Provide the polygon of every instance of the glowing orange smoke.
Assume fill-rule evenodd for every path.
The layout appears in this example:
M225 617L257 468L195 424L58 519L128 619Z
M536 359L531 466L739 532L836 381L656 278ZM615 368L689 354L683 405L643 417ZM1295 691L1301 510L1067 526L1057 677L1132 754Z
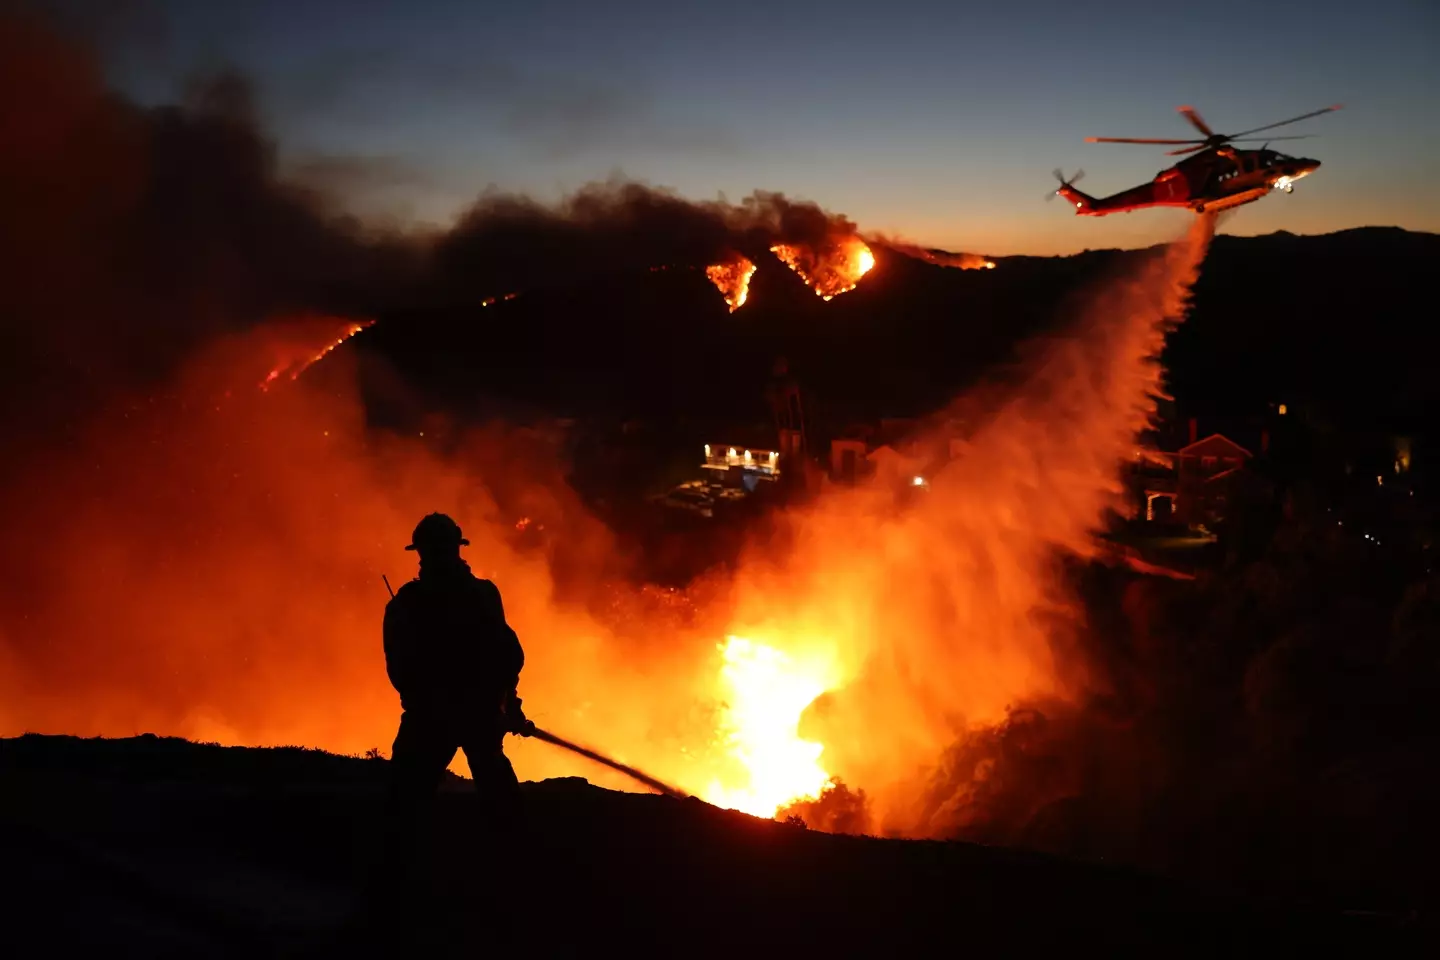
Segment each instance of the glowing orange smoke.
M416 519L435 508L451 512L464 524L476 573L495 579L528 653L521 693L534 720L707 799L764 815L823 789L831 775L867 793L874 832L946 836L973 817L974 782L934 777L946 750L967 734L1005 720L1008 708L1083 695L1087 665L1062 659L1079 604L1056 564L1061 554L1096 555L1093 534L1120 500L1119 463L1132 458L1162 385L1158 356L1206 250L1210 218L1197 218L1197 234L1141 261L1132 274L1105 285L1057 336L1036 343L1008 391L962 397L916 439L924 446L967 451L926 474L926 496L906 497L881 480L831 490L781 516L784 548L759 540L733 566L679 592L628 584L614 560L624 552L564 481L563 457L535 432L490 427L458 437L445 449L369 427L357 384L313 377L266 395L244 388L228 403L214 403L218 370L248 387L280 354L301 370L355 322L326 318L317 338L282 324L213 346L168 387L174 403L117 403L73 442L15 467L2 491L12 508L0 548L0 731L124 735L145 731L232 743L304 744L353 753L391 742L399 704L385 677L379 634L385 572L396 585L415 571L402 548ZM534 740L506 745L522 778L583 774L608 787L635 786ZM542 517L548 546L524 546L538 534ZM863 245L849 254L858 279ZM970 423L959 438L943 424Z
M1109 509L1123 509L1119 465L1134 454L1136 436L1149 424L1163 380L1158 358L1167 332L1183 315L1191 283L1207 249L1213 221L1204 217L1189 237L1145 261L1134 274L1097 290L1090 306L1070 321L1064 335L1034 344L1025 376L1005 394L962 397L916 440L941 456L958 439L965 452L927 474L927 496L906 505L888 483L877 481L829 494L787 519L794 538L781 565L760 544L735 572L735 632L758 637L793 658L809 648L805 638L822 637L830 646L822 688L828 692L803 712L799 737L825 746L823 771L867 791L876 830L911 835L948 835L968 818L975 786L964 779L936 784L929 778L939 757L968 732L1001 723L1013 706L1071 699L1084 691L1085 666L1056 659L1080 605L1056 565L1060 555L1096 556L1095 538ZM792 736L787 714L770 720L771 737L779 743ZM958 438L946 424L972 423ZM918 796L939 797L920 807Z
M351 320L321 315L304 315L275 322L286 329L285 338L277 344L278 361L259 385L262 391L268 391L272 383L288 372L290 380L297 380L303 372L351 337L374 324L372 319ZM312 345L323 336L319 346Z
M857 237L851 236L836 241L825 251L818 251L807 246L791 244L778 244L770 248L772 252L803 279L825 301L854 289L862 277L874 267L875 259L869 247Z
M750 280L756 269L755 264L744 256L737 255L735 259L706 267L706 275L722 295L732 313L747 302Z

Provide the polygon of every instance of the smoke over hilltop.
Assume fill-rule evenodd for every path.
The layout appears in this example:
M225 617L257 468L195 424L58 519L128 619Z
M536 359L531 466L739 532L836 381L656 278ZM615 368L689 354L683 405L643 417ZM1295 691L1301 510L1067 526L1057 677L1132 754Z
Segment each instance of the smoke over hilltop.
M446 295L476 298L508 289L524 289L577 278L672 265L706 267L747 259L753 263L777 263L771 249L783 245L805 249L812 261L849 263L849 246L858 240L858 227L842 215L828 213L813 203L791 200L778 193L757 191L740 203L694 202L646 185L622 180L590 184L554 206L507 194L484 195L438 243L435 252L435 282Z
M176 361L210 336L251 326L272 311L301 306L332 310L371 310L384 304L413 270L414 259L398 240L371 238L312 194L287 185L276 176L273 146L256 129L247 86L235 77L221 76L196 84L183 104L146 111L106 91L93 58L32 19L6 15L0 18L0 208L0 306L6 319L5 428L10 435L50 413L57 419L94 407L116 384L135 385L173 370Z
M178 105L143 110L106 89L93 55L50 30L38 17L0 16L0 115L5 123L0 161L0 247L7 346L6 411L31 408L26 417L7 416L6 429L44 433L38 412L60 423L100 404L110 386L137 386L172 372L178 360L211 336L252 328L273 314L307 310L372 317L392 307L439 301L469 303L609 272L675 265L703 268L747 259L767 270L780 268L771 248L781 243L804 249L809 260L848 259L857 225L808 203L761 191L738 203L690 201L640 183L616 181L591 184L554 205L511 194L483 194L449 232L413 236L371 228L345 215L321 189L281 178L274 145L258 127L248 84L233 73L196 80Z

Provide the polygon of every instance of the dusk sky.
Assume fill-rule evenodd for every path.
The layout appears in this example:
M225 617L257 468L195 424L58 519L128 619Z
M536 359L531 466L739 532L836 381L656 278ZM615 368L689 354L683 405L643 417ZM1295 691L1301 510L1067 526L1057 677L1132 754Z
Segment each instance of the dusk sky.
M1174 107L1192 103L1219 132L1243 130L1338 102L1346 109L1277 132L1319 135L1276 148L1322 160L1324 167L1294 190L1245 207L1225 224L1232 233L1319 232L1371 224L1440 231L1440 4L1432 0L1337 0L1177 3L1049 0L708 3L545 0L509 5L457 0L247 0L126 3L136 20L111 30L109 69L113 82L145 103L172 100L195 73L226 64L249 74L286 166L322 180L356 212L444 225L487 187L550 198L615 173L703 199L774 189L848 215L865 227L960 251L1042 254L1151 243L1174 235L1189 213L1153 210L1101 219L1075 217L1063 202L1042 203L1055 167L1087 170L1082 188L1101 196L1149 179L1169 162L1162 147L1086 144L1085 136L1193 137Z

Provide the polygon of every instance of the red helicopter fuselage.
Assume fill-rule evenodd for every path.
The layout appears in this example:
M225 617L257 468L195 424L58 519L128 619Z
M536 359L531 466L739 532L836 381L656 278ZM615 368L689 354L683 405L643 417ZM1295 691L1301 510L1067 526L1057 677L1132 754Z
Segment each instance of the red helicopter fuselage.
M1200 153L1160 172L1152 181L1103 198L1092 197L1064 182L1057 194L1073 204L1077 215L1099 216L1154 207L1184 207L1199 213L1216 212L1255 201L1275 190L1292 191L1295 182L1318 169L1320 162L1314 159L1291 157L1272 150L1240 150L1223 147Z

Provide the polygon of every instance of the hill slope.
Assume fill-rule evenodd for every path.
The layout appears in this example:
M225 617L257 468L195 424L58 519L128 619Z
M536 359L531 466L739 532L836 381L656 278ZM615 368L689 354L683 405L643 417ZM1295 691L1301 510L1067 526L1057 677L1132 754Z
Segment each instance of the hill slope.
M1380 922L1229 902L1128 872L966 844L896 841L826 835L684 801L600 790L576 779L525 784L525 796L538 827L528 839L529 862L495 868L469 859L467 784L455 781L438 802L438 888L432 933L477 950L494 934L473 919L496 882L514 883L527 892L512 921L519 949L541 956L626 948L670 955L884 954L987 949L1013 954L1066 945L1109 956L1131 954L1198 955L1284 943L1288 952L1364 946L1370 955L1401 944L1401 931ZM5 901L11 939L55 949L104 948L110 955L263 955L291 952L342 952L337 937L370 854L386 761L342 758L305 750L224 748L149 737L110 741L30 736L0 742L0 832L12 876L26 879Z
M477 410L481 398L520 401L566 415L612 414L626 417L713 416L768 419L759 396L774 357L786 355L825 419L910 415L935 409L980 374L1009 359L1016 343L1069 315L1075 298L1115 275L1145 251L1091 250L1070 257L1001 257L995 270L948 270L877 246L875 268L855 290L824 303L778 262L761 263L746 304L732 315L700 269L680 267L634 274L564 277L484 309L465 305L394 312L355 343L367 361L372 402L395 402L392 369L409 387L406 399L456 411ZM1165 358L1181 404L1217 413L1248 409L1285 397L1360 416L1389 417L1425 406L1433 389L1420 351L1407 348L1421 335L1430 295L1429 268L1440 256L1440 236L1387 228L1365 228L1318 236L1218 237L1206 261L1189 321L1172 338Z

